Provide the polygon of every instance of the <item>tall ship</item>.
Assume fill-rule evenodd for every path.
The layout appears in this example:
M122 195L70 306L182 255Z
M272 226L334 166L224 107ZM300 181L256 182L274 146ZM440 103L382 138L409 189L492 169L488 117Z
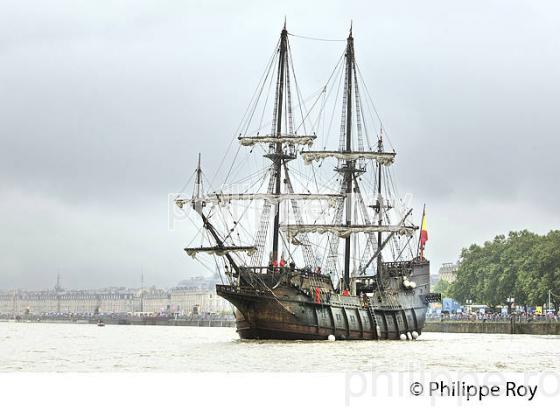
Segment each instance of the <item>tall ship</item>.
M427 239L424 208L421 231L413 223L409 197L399 198L391 168L397 154L391 145L356 62L352 28L346 40L343 52L325 84L307 99L303 98L295 73L289 36L300 37L287 32L285 23L279 40L269 61L230 149L219 166L226 175L218 184L202 170L200 154L194 175L193 195L178 194L174 202L188 217L193 237L185 251L205 268L221 275L223 283L216 286L217 293L234 306L238 334L243 339L292 339L393 340L416 339L422 332L429 303L440 300L440 294L430 293L429 261L424 257L424 245Z

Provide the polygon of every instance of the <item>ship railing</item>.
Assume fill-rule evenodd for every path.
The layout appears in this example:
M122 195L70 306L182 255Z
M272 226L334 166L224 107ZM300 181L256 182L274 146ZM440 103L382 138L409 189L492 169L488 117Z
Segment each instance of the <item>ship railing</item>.
M332 287L332 281L329 275L323 274L319 272L315 272L308 268L299 269L297 268L292 268L288 266L281 267L263 266L255 266L253 267L242 267L242 274L250 278L255 275L265 281L276 282L281 278L285 278L287 279L297 277L305 279L315 286L323 286Z
M265 274L269 274L273 273L273 270L268 270L270 269L266 266L248 266L250 267L245 267L241 268L242 272L264 275Z
M292 269L287 266L282 267L262 266L250 266L248 267L243 267L241 271L244 273L251 275L268 276L278 277L287 273L292 272Z
M233 293L241 295L254 296L270 295L272 291L264 290L248 286L244 286L222 285L216 285L216 289L219 294L220 292L227 293Z
M385 275L392 277L407 276L412 273L412 269L413 261L399 261L397 262L386 262L382 263L382 269Z
M328 278L331 276L314 271L309 268L292 268L287 265L282 267L264 266L246 266L241 268L242 272L247 272L264 275L268 274L277 273L297 273L304 276L311 277L321 277Z

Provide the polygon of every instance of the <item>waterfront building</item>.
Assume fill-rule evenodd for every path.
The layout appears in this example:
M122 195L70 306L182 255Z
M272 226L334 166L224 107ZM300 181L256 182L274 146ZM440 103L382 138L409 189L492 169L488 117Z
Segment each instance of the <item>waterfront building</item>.
M182 316L187 316L193 314L215 314L232 313L231 306L227 301L216 294L214 279L199 277L180 282L177 287L167 290L153 287L146 289L109 288L89 290L66 290L61 288L58 283L54 289L37 291L15 290L0 292L0 315L8 315L13 316L29 314L35 315L48 314L125 314L142 312L148 314L178 314Z
M154 314L161 313L175 313L171 311L171 306L169 292L162 289L151 288L151 289L142 292L141 297L141 307L140 311L144 313Z
M439 270L439 276L440 280L443 280L449 283L454 283L457 277L458 264L456 263L443 263Z
M215 288L205 290L203 289L195 289L182 287L179 287L171 289L170 294L171 305L174 309L176 313L183 315L197 314L202 313L217 313L221 314L228 313L232 313L231 307L230 303L216 294Z
M74 314L101 313L105 314L125 312L130 312L134 310L134 295L132 291L96 290L63 290L55 291L51 290L41 291L32 291L16 290L18 291L4 292L0 293L0 314L10 314L14 315L33 314Z

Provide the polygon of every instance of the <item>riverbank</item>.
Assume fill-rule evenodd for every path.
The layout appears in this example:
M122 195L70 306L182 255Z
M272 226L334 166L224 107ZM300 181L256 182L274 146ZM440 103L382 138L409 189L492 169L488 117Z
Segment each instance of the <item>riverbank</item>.
M516 334L539 335L560 335L560 322L543 320L537 321L478 321L447 321L427 321L422 332L462 333L476 333L499 334Z
M439 333L512 334L543 335L560 335L560 321L525 321L521 322L517 321L466 321L455 320L451 321L427 321L423 330L428 333L435 332ZM152 326L179 326L202 327L236 327L235 320L231 319L175 319L152 317L146 317L144 318L103 318L103 323L109 325L129 325ZM57 323L80 324L98 324L98 319L72 319L62 318L60 319L20 320L20 322L35 323Z
M174 319L153 317L135 318L109 318L100 319L104 324L111 325L135 325L158 326L180 326L203 327L235 327L235 320L227 319ZM3 321L33 323L55 323L78 324L97 324L100 320L95 318L85 319L81 318L77 319L61 318L50 318L46 319L42 318L40 319L2 320Z

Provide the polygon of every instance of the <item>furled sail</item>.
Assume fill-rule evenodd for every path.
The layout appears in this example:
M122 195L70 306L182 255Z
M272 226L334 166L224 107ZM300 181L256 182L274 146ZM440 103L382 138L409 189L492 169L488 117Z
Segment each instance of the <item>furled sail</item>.
M221 247L206 247L186 248L184 249L187 254L192 257L195 257L197 253L204 253L213 254L219 256L223 256L230 252L246 252L250 257L257 249L253 246L223 246Z
M309 225L284 225L280 228L286 233L290 240L300 233L316 233L321 234L328 233L332 233L342 238L346 238L353 234L360 233L390 232L394 232L401 235L412 235L417 228L416 226L412 225L337 225L315 224Z
M244 146L251 146L255 145L259 143L264 143L268 144L273 143L283 143L296 145L300 145L311 146L316 138L316 135L282 135L278 136L270 135L264 136L248 136L238 137L240 144Z
M177 199L176 202L180 208L186 204L199 203L223 204L232 201L255 200L265 200L273 204L288 200L324 200L329 202L329 205L334 206L336 205L336 201L344 196L340 194L319 194L297 193L284 193L280 195L269 193L249 193L245 194L217 193L212 193L201 198L185 199Z
M396 153L372 151L353 151L349 152L341 151L305 151L301 153L306 164L310 164L313 160L317 161L326 158L332 157L337 159L349 161L363 159L373 159L382 165L386 165L387 166L393 163Z

